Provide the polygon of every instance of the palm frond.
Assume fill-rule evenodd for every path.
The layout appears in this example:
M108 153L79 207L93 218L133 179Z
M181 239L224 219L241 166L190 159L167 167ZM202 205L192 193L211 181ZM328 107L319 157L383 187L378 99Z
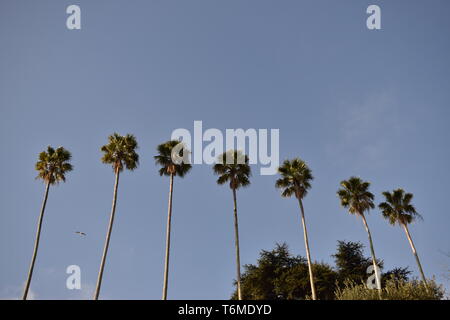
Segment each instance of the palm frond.
M62 181L62 182L66 182L66 173L72 171L73 167L70 163L71 158L71 153L67 150L62 147L55 148L48 146L46 151L44 151L39 154L37 163L35 164L35 168L38 172L36 179L41 179L48 183L53 184L57 184Z
M248 156L237 150L230 150L220 155L219 155L216 163L213 167L214 174L219 176L217 183L221 185L229 181L230 188L234 189L238 189L241 187L245 187L250 185L251 169L249 165L249 160Z
M417 219L423 219L421 215L417 212L415 208L411 203L413 197L413 193L407 193L402 189L396 189L391 192L386 191L381 194L385 197L385 201L379 204L379 208L381 211L383 217L388 220L390 224L402 224L406 225L411 223Z
M106 164L111 164L114 170L123 171L124 167L125 168L131 171L135 170L139 164L139 156L136 151L138 149L138 145L135 136L130 134L123 136L117 133L114 133L108 137L108 144L104 145L100 149L103 154L101 161Z
M159 170L160 175L170 176L172 174L181 178L182 178L190 171L192 167L188 160L190 152L187 147L183 142L176 140L169 140L157 146L157 150L158 154L154 156L155 164L161 166ZM176 154L176 150L180 150L178 154ZM179 158L182 158L180 163Z
M343 207L348 209L349 213L354 214L363 215L367 211L374 208L375 206L373 202L375 196L369 191L370 183L361 179L357 177L351 177L347 180L344 180L340 182L341 188L337 192L337 194Z
M307 165L301 158L295 158L291 160L285 160L282 165L278 168L278 172L281 177L276 181L275 186L277 188L282 189L282 197L288 197L294 195L298 198L302 199L307 195L308 191L311 187L311 182L314 178L310 169Z

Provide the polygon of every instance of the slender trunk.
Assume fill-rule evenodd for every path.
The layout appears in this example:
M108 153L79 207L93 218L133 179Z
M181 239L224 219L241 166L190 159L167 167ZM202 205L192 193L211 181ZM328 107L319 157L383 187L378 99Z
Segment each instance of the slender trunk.
M117 198L117 194L119 182L119 178L120 172L117 167L115 174L115 181L113 198L109 224L102 258L99 272L98 276L97 283L94 295L94 300L98 300L99 295L101 287L102 280L104 269L107 254L112 230L115 214Z
M174 174L173 176L173 172L170 176L170 189L169 193L168 212L166 231L166 242L165 261L164 274L163 293L162 300L167 300L168 279L169 267L170 244L171 236L171 224L172 208L173 186Z
M380 275L378 271L377 261L376 258L372 239L370 230L365 217L364 214L360 214L362 218L364 225L368 235L369 240L372 259L375 275L377 288L380 292L381 288L381 282ZM380 298L381 300L381 293L379 293Z
M420 262L417 251L414 244L408 228L406 224L402 224L407 236L409 242L414 255L424 284L427 284L426 278Z
M36 258L38 250L41 231L43 219L44 214L49 192L50 183L48 182L47 182L45 190L44 198L42 203L41 210L38 222L37 230L35 240L34 248L31 262L28 274L28 277L25 286L22 298L24 300L28 299L27 298L28 293L31 281L35 263Z
M301 199L299 199L298 198L301 211L301 217L303 229L306 252L308 265L310 282L312 294L312 298L313 300L317 300L317 298L315 286L311 260L310 253L309 245L308 236L305 217L304 212L304 208Z
M237 283L238 300L242 300L241 285L241 281L240 260L240 252L239 239L238 222L237 207L236 190L237 189L233 188L233 192L234 212L234 218L235 238L236 260Z

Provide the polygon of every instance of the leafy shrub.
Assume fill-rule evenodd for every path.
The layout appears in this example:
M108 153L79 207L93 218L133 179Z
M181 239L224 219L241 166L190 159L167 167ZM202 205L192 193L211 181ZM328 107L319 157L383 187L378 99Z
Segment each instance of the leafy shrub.
M421 281L416 280L406 281L399 281L391 279L386 281L385 285L381 291L381 300L441 300L444 296L444 289L433 280L428 280L426 285ZM335 293L336 300L379 300L378 290L374 289L368 289L365 284L358 284L352 281L346 281L346 282L343 288L338 288Z

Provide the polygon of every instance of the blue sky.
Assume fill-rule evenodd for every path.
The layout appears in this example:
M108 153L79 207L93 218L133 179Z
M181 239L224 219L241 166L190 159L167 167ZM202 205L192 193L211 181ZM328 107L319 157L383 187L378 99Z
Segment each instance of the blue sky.
M51 188L31 291L37 299L82 299L91 297L99 266L109 216L114 180L112 169L100 162L100 148L112 132L136 134L140 147L141 164L138 170L121 176L117 213L100 297L107 299L161 299L169 179L159 177L153 159L157 144L169 139L174 128L193 129L194 120L202 120L204 128L280 128L280 159L300 156L309 163L315 177L311 193L304 199L313 260L331 263L337 240L368 241L361 221L341 208L335 193L340 181L354 174L370 181L378 203L381 199L380 192L400 187L415 194L414 203L425 220L410 227L426 274L449 287L442 276L450 263L444 252L450 252L448 229L450 219L446 200L448 193L450 72L449 1L387 1L201 0L179 1L109 0L49 1L0 0L0 142L2 153L0 160L0 299L19 297L27 273L44 186L35 179L34 162L46 145L63 146L72 151L75 170L69 174L67 183ZM229 299L235 274L231 191L217 185L210 166L198 164L184 180L175 179L169 299ZM282 199L274 186L276 176L260 176L255 168L251 187L238 192L242 264L255 262L261 249L272 249L276 242L287 242L294 254L305 254L298 207L294 199ZM386 268L409 266L418 277L416 264L402 229L389 226L374 209L367 219L371 227L377 256L385 261ZM82 31L69 31L66 27L66 6L77 3L82 9ZM82 273L82 291L68 291L65 286L67 265L80 265ZM382 31L369 31L366 27L366 7L377 3L382 9ZM73 233L77 230L88 233L84 238Z

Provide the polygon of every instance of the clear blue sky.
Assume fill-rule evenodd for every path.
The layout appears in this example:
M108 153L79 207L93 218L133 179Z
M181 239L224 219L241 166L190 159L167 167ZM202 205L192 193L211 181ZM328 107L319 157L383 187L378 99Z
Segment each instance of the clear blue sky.
M435 275L440 283L450 261L441 253L450 251L448 228L450 221L448 209L450 89L450 1L418 1L220 0L158 1L137 0L53 1L0 0L0 197L0 298L18 297L27 275L44 185L34 179L37 154L48 145L67 147L72 153L75 170L69 174L67 183L51 189L31 291L36 298L78 299L91 297L99 266L110 210L114 179L112 169L101 163L99 149L111 132L136 134L140 146L141 166L135 172L122 174L116 219L100 297L114 299L161 299L169 179L159 177L153 160L156 145L168 139L175 128L193 129L193 120L202 120L205 128L280 128L280 158L299 156L308 162L316 178L305 202L312 256L316 260L331 263L337 240L368 241L361 221L340 207L336 194L339 182L354 174L370 181L378 203L382 191L400 187L415 194L414 203L425 220L410 227L427 276ZM175 181L169 299L229 299L235 274L231 191L216 185L210 166L199 165L184 179ZM294 254L305 254L298 207L295 199L282 199L274 188L275 176L259 176L255 170L251 187L238 192L242 263L254 263L261 249L272 249L276 242L287 242ZM405 236L400 227L390 227L374 209L368 218L377 254L388 268L408 265L417 277L417 267ZM82 31L67 31L65 9L70 3L82 6ZM382 6L382 31L369 31L365 26L366 9L371 3ZM83 291L67 291L65 268L73 263L81 266ZM77 230L88 233L84 239L74 234Z

